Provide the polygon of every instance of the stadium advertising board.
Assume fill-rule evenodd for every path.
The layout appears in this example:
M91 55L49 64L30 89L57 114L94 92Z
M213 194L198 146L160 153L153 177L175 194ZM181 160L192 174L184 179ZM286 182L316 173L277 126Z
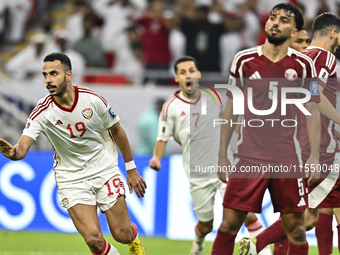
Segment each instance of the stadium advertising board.
M49 231L71 233L77 233L66 210L61 205L52 167L53 163L53 152L29 152L25 160L11 161L0 155L0 229L19 231ZM167 238L192 240L194 236L194 227L197 221L191 202L189 191L189 184L182 165L182 156L174 155L161 160L162 170L157 172L148 167L149 157L134 156L137 167L148 185L146 196L140 201L135 194L128 194L126 199L130 214L131 220L137 224L141 235L167 237ZM269 193L266 193L263 203L263 212L257 216L265 227L272 223L278 218L278 214L273 214ZM222 198L218 193L216 197L214 231L207 236L207 240L213 240L222 217ZM101 227L104 234L110 234L104 215L98 211ZM317 245L313 231L307 233L310 245ZM248 236L247 229L243 226L237 237ZM120 167L124 169L122 157L119 159ZM123 173L123 179L126 184L125 177Z

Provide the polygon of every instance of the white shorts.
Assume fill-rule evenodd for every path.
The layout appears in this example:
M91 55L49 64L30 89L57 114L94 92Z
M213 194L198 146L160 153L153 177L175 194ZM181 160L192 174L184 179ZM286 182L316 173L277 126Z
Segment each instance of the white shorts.
M198 185L195 183L190 183L190 193L192 198L193 206L197 216L198 220L202 222L206 222L211 221L214 217L214 203L216 192L219 190L222 197L223 198L225 191L227 185L217 178L202 178L202 182Z
M61 198L60 204L67 209L69 209L76 204L97 205L102 212L104 212L109 209L117 202L118 198L125 195L125 189L124 184L121 179L119 173L109 179L107 182L103 183L102 178L98 177L90 180L86 180L81 182L71 183L58 190Z
M333 163L332 170L326 178L322 180L322 182L317 185L313 190L308 193L308 204L309 208L317 208L330 194L333 189L339 178L340 155L340 152L336 152L335 155ZM328 206L327 207L321 206L321 208L327 208ZM335 195L334 193L333 196Z

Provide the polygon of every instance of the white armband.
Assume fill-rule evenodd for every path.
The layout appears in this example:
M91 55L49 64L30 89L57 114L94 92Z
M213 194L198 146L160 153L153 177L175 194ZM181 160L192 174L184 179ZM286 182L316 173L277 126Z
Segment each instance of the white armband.
M132 160L130 161L125 163L126 169L126 171L131 170L136 168L136 166L134 160Z

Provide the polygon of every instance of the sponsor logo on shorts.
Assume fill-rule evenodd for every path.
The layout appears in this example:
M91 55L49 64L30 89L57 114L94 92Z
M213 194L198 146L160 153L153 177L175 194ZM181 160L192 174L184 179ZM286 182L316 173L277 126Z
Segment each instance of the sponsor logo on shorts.
M83 110L82 113L83 117L86 119L91 119L91 118L93 114L93 112L91 108L87 108Z

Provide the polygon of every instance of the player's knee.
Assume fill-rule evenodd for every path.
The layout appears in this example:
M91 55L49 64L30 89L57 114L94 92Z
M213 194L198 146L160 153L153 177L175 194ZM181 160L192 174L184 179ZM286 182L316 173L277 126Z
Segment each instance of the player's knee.
M306 241L305 228L305 226L303 225L299 225L295 227L290 233L291 238L294 240L294 243L299 244L297 243L302 243Z
M240 227L236 222L231 222L233 221L223 219L223 220L220 226L219 231L222 231L220 232L228 234L232 234L236 235Z
M200 232L204 235L206 235L211 232L212 232L213 228L213 223L209 224L211 223L206 223L202 224L199 224L199 228Z
M101 233L99 232L100 233L96 232L98 233L94 233L84 236L84 240L91 250L100 250L104 244L104 239Z
M121 229L116 230L113 236L116 241L123 244L127 244L132 242L133 240L133 233L130 227L130 229L119 228Z

